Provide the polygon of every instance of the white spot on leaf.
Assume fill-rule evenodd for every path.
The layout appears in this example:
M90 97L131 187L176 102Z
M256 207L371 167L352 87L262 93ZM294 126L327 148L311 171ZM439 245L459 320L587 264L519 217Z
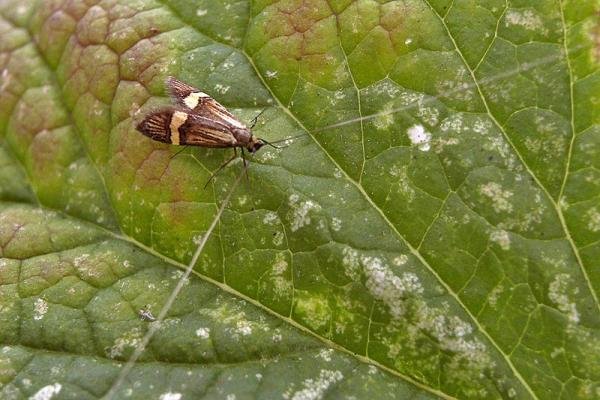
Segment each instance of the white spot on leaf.
M251 326L249 321L245 320L241 320L236 323L236 331L242 335L245 336L250 335L252 332L252 326Z
M425 128L421 125L414 125L407 130L407 134L413 145L417 145L421 151L429 151L430 149L431 134L425 130Z
M270 211L268 212L267 212L263 218L263 224L268 225L274 225L280 222L277 213Z
M509 250L511 241L508 232L504 230L497 230L490 233L490 239L491 241L496 243L504 250Z
M509 212L509 213L513 210L513 206L508 199L513 196L513 193L509 191L503 189L501 185L495 182L490 182L480 186L479 191L481 194L491 199L493 207L496 213L505 212Z
M205 327L201 327L196 330L196 336L197 336L203 339L208 339L210 336L210 328Z
M495 308L498 300L498 297L502 294L504 290L504 286L503 285L499 285L493 289L490 293L488 300L488 302L491 306Z
M282 297L289 293L293 289L291 281L288 280L284 274L288 271L288 262L286 261L284 253L277 253L273 266L272 264L270 285L273 285L273 289L276 296Z
M34 314L33 318L36 320L41 320L47 312L48 310L48 304L44 299L40 298L39 298L35 301L34 308Z
M107 350L107 354L109 358L114 358L122 356L124 351L126 347L135 348L140 344L142 336L141 332L139 328L135 328L123 334L123 336L116 339L112 347Z
M331 356L333 353L333 349L321 349L319 353L319 357L323 359L325 361L330 362L331 360Z
M310 224L311 220L310 211L313 210L320 210L321 206L313 201L312 200L300 201L298 194L292 194L289 198L289 204L291 208L290 212L289 217L291 224L291 231L294 232L301 228Z
M393 263L397 266L403 266L408 260L408 256L404 254L403 254L399 256L398 256L393 259Z
M325 393L330 386L331 385L338 382L343 379L343 374L339 371L321 370L318 379L308 379L304 380L303 385L304 389L294 393L291 399L294 400L315 400L322 399Z
M55 384L44 386L33 395L28 399L32 400L50 400L52 397L60 392L62 388L62 385L58 383L53 383Z
M341 227L342 227L342 223L341 219L334 217L333 217L331 221L331 226L334 231L340 231Z
M395 318L400 318L404 313L404 299L410 294L420 294L424 290L417 276L413 273L405 272L400 276L396 276L380 257L362 256L361 261L364 268L364 274L367 279L366 286L371 294L388 306L391 315Z
M600 213L596 207L594 207L587 211L586 216L588 220L587 224L587 228L592 232L596 232L600 231Z
M373 123L376 129L381 130L386 129L394 124L394 102L388 102L379 113L377 113Z
M548 31L544 26L542 19L537 13L530 9L520 10L511 9L507 11L505 19L505 27L514 26L519 26L527 30L532 31L537 31L543 35L547 35Z
M284 233L280 231L278 231L273 236L272 243L276 246L280 246L283 244L285 237Z
M577 292L577 288L569 290L572 279L568 274L562 273L556 275L555 279L549 284L548 296L551 301L555 303L560 311L566 314L570 322L575 323L579 323L580 315L576 307L576 303L569 298L570 294Z
M360 278L360 259L357 251L349 247L345 247L342 251L343 258L342 259L342 264L344 268L345 274L349 277L354 281L358 281Z
M159 400L179 400L182 398L182 394L180 393L176 393L168 392L163 394L162 394L159 396Z

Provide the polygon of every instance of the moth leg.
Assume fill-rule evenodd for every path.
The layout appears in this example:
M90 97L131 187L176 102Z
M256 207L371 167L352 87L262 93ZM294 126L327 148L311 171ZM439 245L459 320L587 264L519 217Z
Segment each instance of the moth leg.
M248 167L248 162L245 156L245 152L243 147L241 147L241 151L242 155L244 172L245 172L247 182L249 182Z
M189 145L185 145L183 148L183 149L180 150L169 158L170 159L174 158L176 156L185 150L189 147Z
M253 129L257 123L258 118L263 114L266 109L263 109L260 113L255 116L251 121L251 124L250 129Z
M235 159L237 158L237 153L236 148L233 148L234 152L233 156L220 166L216 171L212 173L210 177L207 181L204 186L204 190L205 189L214 177L224 168L231 162Z

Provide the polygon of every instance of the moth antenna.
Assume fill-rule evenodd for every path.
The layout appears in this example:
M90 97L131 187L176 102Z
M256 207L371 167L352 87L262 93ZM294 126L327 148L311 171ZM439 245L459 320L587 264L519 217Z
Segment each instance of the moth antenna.
M251 124L250 129L253 129L255 126L259 117L266 111L266 108L264 108L251 120Z
M301 137L308 136L308 133L304 133L299 135L298 135L290 137L291 138L282 139L270 142L265 141L267 140L261 139L260 140L262 141L266 143L266 144L276 148L283 148L288 146L274 146L274 144L296 139Z
M287 147L287 145L283 146L276 146L272 143L276 143L281 142L281 141L269 142L261 138L259 140L265 144L266 144L272 147L277 149L281 149ZM283 141L285 140L281 140Z

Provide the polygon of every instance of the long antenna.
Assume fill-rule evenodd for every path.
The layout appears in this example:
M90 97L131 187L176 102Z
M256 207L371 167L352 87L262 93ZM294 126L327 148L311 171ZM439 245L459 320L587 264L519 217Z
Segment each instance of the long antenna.
M384 111L355 118L324 126L313 130L306 131L299 135L293 136L289 138L278 140L270 143L277 143L291 140L328 130L338 128L357 123L361 121L371 120L381 116L385 116L409 110L432 102L440 98L472 89L477 87L477 83L466 85L460 85L455 88L424 99L420 102L415 102ZM559 59L564 54L562 53L559 55L554 55L542 58L532 62L524 63L514 69L506 71L490 77L481 79L478 84L488 84L503 79L507 78ZM586 45L580 45L571 49L563 56L568 57L568 54L579 50Z
M296 139L302 137L308 136L309 134L309 132L304 132L304 133L290 137L283 139L278 140L270 142L271 143L275 144L276 143L286 142L287 141Z
M274 141L268 141L262 138L259 138L259 140L272 147L277 148L282 148L287 147L287 145L283 146L275 146L274 144L285 142L309 135L309 133L307 132L302 133L302 134L283 139L278 140Z

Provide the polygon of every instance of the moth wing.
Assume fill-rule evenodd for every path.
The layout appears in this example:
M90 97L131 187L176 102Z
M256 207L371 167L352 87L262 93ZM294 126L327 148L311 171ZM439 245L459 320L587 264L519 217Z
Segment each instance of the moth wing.
M237 142L228 125L224 124L219 121L194 114L182 108L170 107L148 113L145 117L136 127L138 131L154 140L179 145L189 145L207 147L214 147L223 148L235 146Z
M172 116L175 110L171 108L164 108L149 113L144 118L136 127L137 130L146 136L151 138L151 139L165 143L171 143L170 134L170 125Z
M206 147L220 148L235 147L237 140L227 127L219 122L209 118L204 117L200 115L190 114L186 124L180 128L185 138L185 144Z
M182 100L186 98L192 93L200 93L200 90L185 83L171 76L168 76L165 81L165 85L168 92L173 101L177 104L188 108Z
M191 113L211 119L220 121L228 125L231 125L237 128L247 128L223 106L209 95L185 83L180 81L173 77L166 78L166 87L173 101L178 105L186 109L191 111Z

